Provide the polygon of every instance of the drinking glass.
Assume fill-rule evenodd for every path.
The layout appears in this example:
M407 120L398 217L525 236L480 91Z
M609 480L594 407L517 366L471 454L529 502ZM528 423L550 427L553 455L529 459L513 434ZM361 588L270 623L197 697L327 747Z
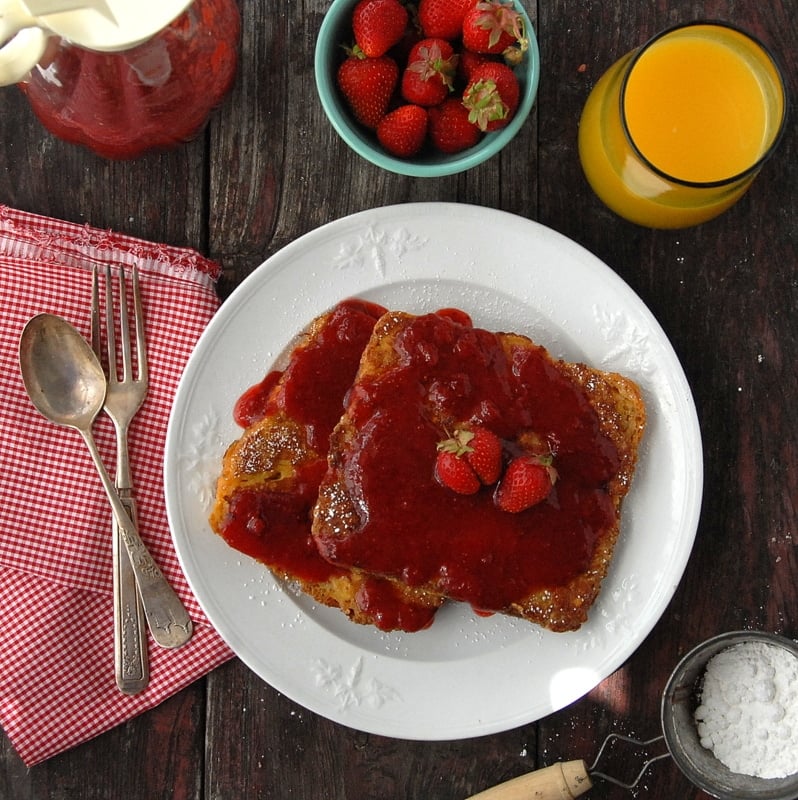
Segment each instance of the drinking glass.
M720 21L701 21L682 24L659 33L641 47L623 56L600 78L588 98L580 122L578 142L580 159L586 178L596 194L612 211L634 223L651 228L680 228L700 224L721 214L743 195L777 145L784 128L787 106L785 84L780 68L762 43L736 26Z

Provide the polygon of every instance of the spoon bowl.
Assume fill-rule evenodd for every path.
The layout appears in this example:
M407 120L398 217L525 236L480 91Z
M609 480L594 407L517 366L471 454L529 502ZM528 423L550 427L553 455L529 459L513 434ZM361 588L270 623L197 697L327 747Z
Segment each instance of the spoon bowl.
M39 314L31 319L24 328L20 344L20 367L25 387L35 407L43 416L56 423L81 430L90 426L102 408L106 391L106 379L101 365L94 352L77 330L64 319L51 314Z

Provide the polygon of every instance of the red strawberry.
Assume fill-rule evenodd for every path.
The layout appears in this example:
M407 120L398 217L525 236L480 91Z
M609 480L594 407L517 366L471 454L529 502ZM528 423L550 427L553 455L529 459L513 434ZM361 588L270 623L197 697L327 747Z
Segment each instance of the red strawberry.
M473 437L469 443L471 451L466 454L466 458L473 469L477 474L483 484L490 485L498 481L502 467L502 445L498 437L492 431L478 426L473 433Z
M441 105L428 109L429 121L428 134L431 142L442 153L453 154L469 148L477 144L482 134L478 127L469 121L469 112L457 97L448 97Z
M408 102L427 107L440 104L448 95L452 88L453 78L456 72L457 57L450 42L437 38L428 38L417 43L410 52L407 65L402 75L401 92L404 99Z
M405 33L400 41L391 49L390 54L397 62L400 65L406 65L413 47L426 37L419 31L417 26L411 22L407 27Z
M408 12L398 0L360 0L353 11L352 26L356 43L368 57L376 58L383 55L403 38L408 22Z
M465 459L452 452L439 451L436 458L435 469L435 474L439 482L456 493L469 495L477 492L481 485L479 478Z
M495 502L502 510L512 513L521 512L541 502L547 498L557 478L557 473L552 465L552 456L520 456L511 461L495 493Z
M481 483L488 485L496 482L501 472L502 462L502 446L498 437L491 431L482 427L477 427L473 430L462 428L455 431L453 436L438 443L439 457L443 455L452 455L468 464Z
M501 57L484 54L478 54L464 48L460 50L457 68L457 77L465 86L469 83L474 69L490 61L496 60Z
M518 45L523 51L529 46L525 34L523 17L515 8L512 0L505 2L501 0L482 0L466 13L463 23L463 44L467 49L480 53L502 53L509 48Z
M411 157L420 151L426 138L428 119L426 110L417 105L404 105L388 113L380 122L377 128L377 135L378 139L387 152L400 157Z
M390 57L366 58L358 48L354 48L352 54L340 65L337 75L338 86L346 99L356 119L364 125L375 130L379 122L384 117L399 78L399 69L395 61Z
M472 72L471 79L463 94L463 104L469 111L469 120L483 131L490 131L506 126L514 115L519 103L520 89L514 71L504 64L496 62L489 62L476 67Z
M458 39L462 33L463 20L467 11L475 4L477 0L420 0L418 7L418 20L426 37L438 37L451 40Z

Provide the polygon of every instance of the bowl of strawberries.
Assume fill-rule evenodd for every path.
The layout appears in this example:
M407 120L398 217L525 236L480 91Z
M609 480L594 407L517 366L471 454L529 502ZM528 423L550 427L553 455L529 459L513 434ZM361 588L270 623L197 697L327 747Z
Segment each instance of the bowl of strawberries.
M420 0L411 4L405 0L333 0L320 28L315 54L315 77L322 107L337 133L356 152L374 165L396 173L419 177L437 177L465 171L496 155L518 132L532 109L538 89L540 62L537 42L528 16L519 0Z

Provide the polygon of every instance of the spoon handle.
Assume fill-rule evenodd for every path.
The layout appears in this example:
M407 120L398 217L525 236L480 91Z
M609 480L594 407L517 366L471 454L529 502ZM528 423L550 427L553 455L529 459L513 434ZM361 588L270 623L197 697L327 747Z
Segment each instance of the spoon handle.
M154 639L161 646L167 648L179 647L189 640L193 631L193 624L184 606L162 573L141 539L104 466L90 430L80 430L91 455L116 518L122 541L128 554L138 587L147 622Z

